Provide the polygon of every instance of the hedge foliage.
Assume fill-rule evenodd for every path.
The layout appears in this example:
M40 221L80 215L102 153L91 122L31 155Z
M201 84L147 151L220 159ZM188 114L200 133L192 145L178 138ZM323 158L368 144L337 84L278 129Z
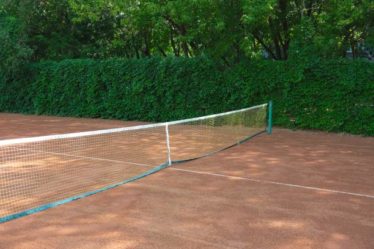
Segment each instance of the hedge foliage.
M225 111L266 102L271 99L274 101L274 124L282 127L312 129L374 136L374 64L362 61L337 60L321 61L306 64L299 62L263 61L249 61L226 70L203 56L191 59L170 57L170 58L90 60L66 60L59 62L49 61L31 65L26 74L13 82L0 82L0 111L69 116L110 118L129 120L156 121L172 120Z

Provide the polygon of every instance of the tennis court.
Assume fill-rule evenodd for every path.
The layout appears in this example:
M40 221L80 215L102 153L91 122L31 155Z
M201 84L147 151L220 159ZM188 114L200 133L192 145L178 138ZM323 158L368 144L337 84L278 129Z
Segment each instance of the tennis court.
M255 123L244 129L238 128L236 118L230 120L231 128L226 126L227 120L215 121L214 130L206 129L196 131L196 126L189 123L178 124L175 128L171 125L167 134L162 126L139 132L130 136L118 136L121 132L115 134L105 141L95 136L79 142L55 143L17 148L17 153L10 149L2 152L6 162L25 157L38 164L39 172L29 172L36 169L22 165L11 168L17 171L16 175L37 175L36 180L31 184L17 182L20 178L4 177L15 174L9 171L2 175L0 186L17 186L17 196L13 195L14 187L6 193L14 199L4 204L2 212L7 216L31 207L45 204L46 200L57 201L92 189L99 189L122 180L123 174L134 176L144 173L144 169L170 161L168 154L180 161L198 157L227 147L248 135L257 135L241 144L199 159L175 164L145 177L75 201L0 224L0 248L374 248L374 203L373 160L374 138L282 129L274 129L272 135L267 134ZM117 128L143 124L132 122L8 114L0 114L0 139L11 139ZM122 146L133 150L117 151ZM61 164L72 167L61 170ZM52 175L54 184L49 186ZM143 166L135 168L132 163ZM74 154L78 147L80 154ZM124 157L129 162L123 163Z

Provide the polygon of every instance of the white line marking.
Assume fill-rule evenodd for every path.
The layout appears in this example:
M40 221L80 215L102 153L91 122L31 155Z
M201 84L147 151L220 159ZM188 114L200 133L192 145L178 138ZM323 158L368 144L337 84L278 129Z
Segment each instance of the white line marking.
M155 167L148 164L138 163L127 161L116 160L110 159L101 158L85 156L82 156L70 154L55 152L44 151L25 149L20 149L18 150L32 152L32 153L49 154L53 155L70 157L84 159L92 160L103 161L118 163L129 164L145 167Z
M218 177L231 178L249 181L265 184L270 184L290 187L306 189L341 194L367 198L374 199L373 195L362 194L351 192L342 191L330 189L316 187L300 185L280 182L264 180L260 180L246 177L234 176L207 172L191 170L181 169L182 168L168 167L172 170L198 174L214 176ZM61 153L47 152L43 152L49 154L60 155L85 159L105 161L119 163L124 163L131 164L144 167L153 167L150 165L125 161L106 159L91 157L80 156ZM33 152L38 152L37 150ZM25 150L27 149L22 149Z
M367 198L374 199L373 195L362 194L351 192L342 191L330 189L308 186L293 184L264 180L260 180L251 178L235 176L226 175L214 173L205 172L201 171L188 170L184 169L176 168L171 167L170 169L174 170L179 171L198 174L204 175L208 175L227 178L233 178L237 179L250 181L265 184L271 184L290 187L305 189L320 191L335 193L340 194L348 195Z
M369 146L363 145L357 145L341 144L323 144L319 143L318 145L331 147L345 147L358 148L369 149L373 149L374 147L374 143L373 146L367 145Z
M367 198L374 199L373 195L362 194L351 192L342 191L330 189L316 187L300 185L280 182L264 180L260 180L246 177L235 176L199 171L182 169L180 168L170 167L171 170L180 171L189 173L193 173L203 175L208 175L212 176L237 179L249 181L265 184L270 184L290 187L320 191L348 195ZM78 158L94 160L105 161L119 163L124 163L131 164L144 167L152 167L151 165L131 162L127 161L114 160L108 159L80 156L62 153L48 152L43 151L46 154L59 155ZM36 150L19 149L22 150L36 152L41 152Z

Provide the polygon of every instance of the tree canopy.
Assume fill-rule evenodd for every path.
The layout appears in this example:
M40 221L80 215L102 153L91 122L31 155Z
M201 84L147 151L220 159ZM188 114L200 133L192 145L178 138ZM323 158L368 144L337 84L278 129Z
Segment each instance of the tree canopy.
M137 58L153 56L177 56L192 57L203 54L222 61L229 65L245 59L264 57L276 60L286 60L290 57L317 56L329 58L344 56L349 48L355 57L364 40L367 46L373 46L373 32L374 3L370 0L172 0L0 0L0 8L2 15L18 22L20 26L19 35L25 38L25 44L33 50L33 60L51 59L56 60L68 58L101 58L118 57ZM2 22L0 29L2 33L7 29ZM0 42L4 43L4 34Z
M1 24L0 35L0 80L7 78L12 78L16 74L23 64L27 62L33 51L26 45L25 37L22 31L22 27L19 21L15 18L10 16L6 16L0 9L0 26Z

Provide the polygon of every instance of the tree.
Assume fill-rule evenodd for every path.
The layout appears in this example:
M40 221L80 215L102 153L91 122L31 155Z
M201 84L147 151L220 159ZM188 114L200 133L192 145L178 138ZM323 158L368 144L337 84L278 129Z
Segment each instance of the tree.
M2 8L10 15L16 17L22 25L27 44L34 50L33 60L75 58L98 58L119 57L136 58L154 56L176 56L193 57L203 54L230 65L240 62L245 58L259 58L264 56L276 60L286 60L290 57L300 57L316 56L328 58L345 56L346 50L350 48L354 57L358 56L360 44L366 40L370 43L373 29L373 4L371 0L175 0L29 0L0 0Z
M18 19L12 16L7 15L4 10L0 10L0 75L0 80L6 80L9 78L13 78L21 69L24 64L28 62L29 59L32 54L32 50L25 44L26 37L23 35L22 28L21 24Z

